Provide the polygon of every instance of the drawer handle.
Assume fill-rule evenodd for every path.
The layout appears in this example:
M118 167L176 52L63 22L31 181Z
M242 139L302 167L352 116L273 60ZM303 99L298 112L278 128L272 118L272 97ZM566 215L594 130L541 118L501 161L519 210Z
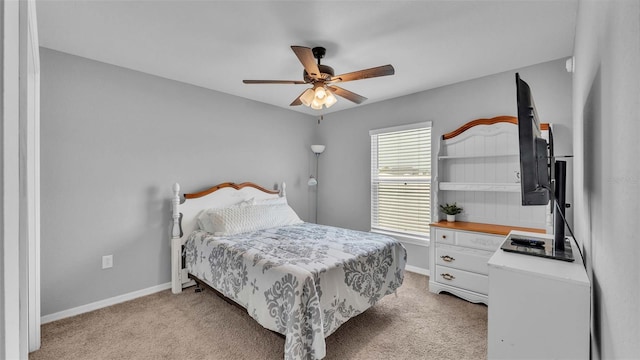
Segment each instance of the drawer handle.
M440 257L442 258L441 259L446 262L451 262L455 261L455 258L452 257L448 255L444 255Z
M446 235L442 235L442 238L445 239L448 237Z
M451 280L455 279L455 276L452 275L448 273L444 273L440 275L446 280Z

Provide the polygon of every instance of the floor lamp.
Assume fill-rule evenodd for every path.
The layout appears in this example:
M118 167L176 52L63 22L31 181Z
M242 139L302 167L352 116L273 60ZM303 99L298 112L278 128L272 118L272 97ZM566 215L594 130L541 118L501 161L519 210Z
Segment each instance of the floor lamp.
M318 180L318 169L319 155L325 151L325 145L311 145L311 150L316 156L316 173L315 171L316 176L311 175L308 181L308 186L316 186L315 203L315 213L314 211L315 219L315 223L317 223L318 200L318 188L317 190L318 183L317 178Z

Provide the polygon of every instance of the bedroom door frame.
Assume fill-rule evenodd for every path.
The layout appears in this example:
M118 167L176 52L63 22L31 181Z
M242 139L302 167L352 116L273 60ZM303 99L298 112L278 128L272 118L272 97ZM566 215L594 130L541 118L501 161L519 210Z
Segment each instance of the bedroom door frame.
M40 346L40 162L39 74L40 69L35 6L35 0L19 1L2 1L0 3L0 16L2 23L0 34L0 44L2 48L1 77L1 92L2 126L0 133L2 147L1 172L1 194L3 206L0 211L1 245L3 249L0 273L2 279L0 319L0 358L27 358L29 351L37 350Z
M3 155L2 175L3 179L3 205L2 222L4 255L2 264L3 288L2 334L4 338L0 357L15 358L26 358L29 352L40 349L40 328L41 324L40 309L40 82L39 48L35 0L21 1L2 1L2 14L4 25L2 34L3 58L3 129L2 133Z
M19 156L19 123L20 106L19 97L19 10L20 6L18 2L0 0L2 23L0 33L0 40L2 48L2 87L0 92L2 109L2 129L0 130L2 139L2 183L1 190L2 204L1 215L2 245L3 249L1 274L2 278L2 294L0 314L1 325L0 332L0 358L21 358L28 346L26 338L21 330L21 310L25 305L21 297L20 270L20 244L19 240L20 228L19 213L14 210L19 208L20 202L19 189L20 191L19 174L20 165Z
M26 244L26 254L22 258L27 258L27 276L25 289L27 302L28 342L29 352L37 350L41 347L40 333L41 321L40 294L40 73L39 46L35 0L21 1L20 16L21 21L20 36L20 72L21 76L20 85L20 108L26 110L20 117L20 145L21 177L21 186L24 186L21 210L21 243Z

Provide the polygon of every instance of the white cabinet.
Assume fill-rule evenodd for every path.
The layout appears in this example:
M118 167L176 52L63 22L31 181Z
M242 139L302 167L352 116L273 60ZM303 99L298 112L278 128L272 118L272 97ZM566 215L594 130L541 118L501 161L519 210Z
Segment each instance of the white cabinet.
M488 310L488 359L589 359L590 283L574 241L571 241L572 249L576 261L568 262L497 250L489 261L489 288L490 304ZM532 238L552 238L552 235L528 234Z
M442 221L431 225L431 249L429 291L436 293L445 291L472 302L488 304L489 287L487 262L503 241L506 235L513 229L535 231L534 229L468 222L450 222Z

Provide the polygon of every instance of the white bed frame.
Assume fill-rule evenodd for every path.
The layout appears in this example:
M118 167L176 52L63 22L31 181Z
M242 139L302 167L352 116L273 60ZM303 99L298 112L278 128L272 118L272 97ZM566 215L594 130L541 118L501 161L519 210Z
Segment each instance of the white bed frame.
M197 227L197 218L201 211L206 209L226 207L247 199L253 198L257 200L271 199L281 197L286 197L286 184L283 182L280 190L269 190L250 182L238 184L228 182L220 184L198 193L184 194L184 200L181 204L180 193L180 186L177 182L173 185L172 214L173 218L171 248L172 286L172 292L176 294L181 293L183 288L194 285L194 281L189 279L186 269L182 269L182 247L188 237Z

